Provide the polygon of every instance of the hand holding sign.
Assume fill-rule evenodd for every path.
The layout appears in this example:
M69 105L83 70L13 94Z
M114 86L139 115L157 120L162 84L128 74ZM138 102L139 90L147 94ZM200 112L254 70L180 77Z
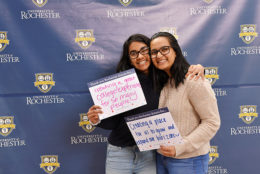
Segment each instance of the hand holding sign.
M134 69L129 69L131 70L124 71L92 82L88 83L90 93L95 104L102 107L103 114L99 114L99 117L101 120L118 114L127 111L141 106L146 104L146 101L139 81Z
M92 125L95 125L99 123L100 121L99 114L102 114L103 113L100 106L98 106L94 105L90 107L87 113L87 116Z

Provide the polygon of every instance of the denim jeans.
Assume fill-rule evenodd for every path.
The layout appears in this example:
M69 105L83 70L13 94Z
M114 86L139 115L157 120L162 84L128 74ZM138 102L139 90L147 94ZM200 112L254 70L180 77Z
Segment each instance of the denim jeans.
M125 147L119 147L108 144L107 150L106 167L106 174L156 174L156 168L155 151L148 151L140 152L137 146Z
M199 156L185 159L178 159L174 158L166 157L158 153L157 154L156 160L157 162L157 174L207 174L208 170L209 154Z

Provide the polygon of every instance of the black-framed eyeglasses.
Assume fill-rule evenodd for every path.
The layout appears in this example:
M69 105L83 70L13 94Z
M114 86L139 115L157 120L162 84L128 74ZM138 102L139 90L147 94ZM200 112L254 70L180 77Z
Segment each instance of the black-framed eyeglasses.
M162 47L158 50L155 49L151 50L151 57L152 59L157 58L158 52L159 52L163 55L167 55L170 51L171 46L164 46Z
M143 55L149 54L149 47L142 47L139 51L133 50L134 51L130 51L129 56L131 59L136 59L137 57L138 59L139 53Z

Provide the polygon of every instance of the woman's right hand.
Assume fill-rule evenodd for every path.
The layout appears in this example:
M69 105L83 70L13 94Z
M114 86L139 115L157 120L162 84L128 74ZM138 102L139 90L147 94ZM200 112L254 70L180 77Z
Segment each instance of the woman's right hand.
M92 124L97 124L100 122L99 115L97 114L101 114L103 113L101 109L102 109L100 106L94 105L90 107L87 113L87 116L89 120Z

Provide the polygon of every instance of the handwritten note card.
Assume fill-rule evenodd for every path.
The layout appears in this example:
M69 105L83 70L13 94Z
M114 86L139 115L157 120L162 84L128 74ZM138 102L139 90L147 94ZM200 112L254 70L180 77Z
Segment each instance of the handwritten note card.
M125 118L125 119L130 130L133 136L140 151L145 151L149 150L158 149L160 148L160 145L172 145L182 143L182 138L176 126L170 113L167 108L163 108L155 110L154 110L136 115L130 116Z
M144 96L143 91L137 76L134 69L129 70L125 71L109 76L103 78L92 82L88 83L89 90L95 105L98 105L102 107L103 114L99 115L101 120L115 115L147 104Z

